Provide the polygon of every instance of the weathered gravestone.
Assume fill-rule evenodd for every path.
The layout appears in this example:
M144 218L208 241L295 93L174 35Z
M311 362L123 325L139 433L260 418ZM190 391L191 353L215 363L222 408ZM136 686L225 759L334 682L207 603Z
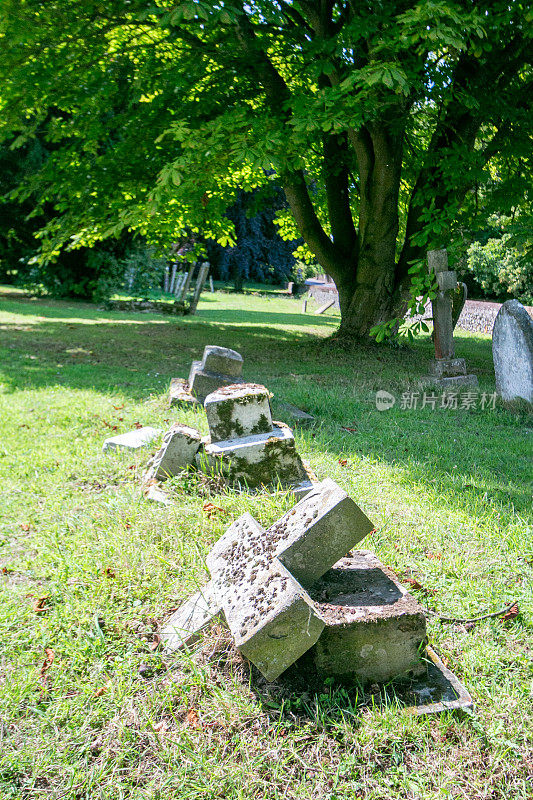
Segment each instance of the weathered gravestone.
M193 361L190 371L188 381L176 378L171 381L170 392L170 405L181 403L204 403L206 396L221 387L242 382L242 374L243 358L238 352L229 348L207 345L204 350L202 361Z
M432 300L433 338L435 350L435 358L430 365L430 382L443 387L464 386L477 387L478 383L477 376L467 374L465 359L455 357L453 330L466 296L466 286L462 292L462 299L457 300L458 285L456 272L448 269L448 256L446 250L428 251L428 271L434 273L439 287L436 298ZM454 297L456 307L454 312Z
M310 679L310 665L321 678L353 679L363 683L386 682L394 678L407 678L418 713L430 713L446 709L470 707L472 702L467 692L427 645L424 611L394 577L369 551L346 552L372 530L372 523L340 487L329 479L320 484L266 532L248 513L240 517L213 547L206 561L212 579L171 616L160 635L167 653L195 640L214 617L224 618L240 651L271 681L293 665Z
M492 336L492 344L496 383L496 388L505 403L511 404L524 401L530 405L533 405L533 321L526 310L518 301L513 299L505 302L500 308L494 324Z
M221 388L207 396L204 403L210 433L209 437L202 438L199 432L187 426L176 424L165 434L162 447L149 465L144 481L163 480L176 474L188 465L209 473L223 476L232 486L251 488L281 484L298 492L308 491L312 485L311 477L296 449L293 433L288 426L280 422L273 422L270 405L270 393L263 385L242 383Z
M425 615L421 606L398 582L394 575L367 551L347 552L374 528L364 513L338 485L328 479L318 485L292 509L266 531L247 513L235 521L212 549L206 560L211 579L203 588L181 606L167 622L161 634L163 645L167 651L176 650L193 641L214 617L224 618L239 650L270 680L274 680L305 655L304 671L311 662L318 676L357 680L364 683L385 682L395 678L424 678L427 674ZM472 704L470 698L453 676L450 700L443 707ZM420 697L432 700L433 694L425 687ZM437 659L440 679L444 668ZM428 711L442 710L433 705Z

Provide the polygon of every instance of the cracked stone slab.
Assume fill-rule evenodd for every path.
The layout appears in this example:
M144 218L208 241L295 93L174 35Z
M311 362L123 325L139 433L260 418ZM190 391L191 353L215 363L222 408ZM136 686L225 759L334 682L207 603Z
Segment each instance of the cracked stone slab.
M273 427L270 403L270 392L263 386L258 384L244 383L240 385L232 385L221 388L206 397L204 404L212 443L264 433L270 433Z
M141 428L133 430L123 434L108 438L104 441L102 449L104 453L114 449L121 449L134 450L139 449L148 445L155 439L161 435L162 429L146 426Z
M206 471L210 471L222 475L235 484L244 485L253 488L263 485L271 485L279 482L283 487L299 483L308 477L296 448L292 430L282 423L274 422L272 432L217 442L207 443L203 451L198 453L196 459L198 466Z
M279 536L280 545L276 555L287 570L307 589L311 586L339 559L374 529L374 525L343 489L330 479L326 479L311 491L268 530L267 536Z

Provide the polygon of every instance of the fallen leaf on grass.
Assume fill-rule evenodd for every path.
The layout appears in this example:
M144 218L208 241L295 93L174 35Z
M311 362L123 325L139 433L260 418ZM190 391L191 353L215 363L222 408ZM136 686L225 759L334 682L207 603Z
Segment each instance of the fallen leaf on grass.
M402 582L412 587L412 589L421 591L427 595L434 595L436 590L428 589L419 583L420 582L415 578L410 577L406 576L401 578Z
M46 687L47 681L47 672L50 667L54 661L55 657L55 652L50 648L45 648L45 658L41 667L39 674L43 691Z
M438 552L434 553L429 551L426 552L426 557L430 559L442 560L442 553Z
M341 429L351 433L355 433L357 432L357 428L344 426L341 426Z
M31 527L31 523L20 523L20 527L23 531L28 532L30 531Z
M153 641L150 643L149 648L152 652L158 649L161 643L161 639L159 635L155 633Z
M342 466L347 466L347 459L338 458L338 463Z
M220 507L215 505L208 501L203 504L203 509L206 513L208 518L210 518L218 513L228 514L228 512L224 509Z
M114 425L105 420L103 420L103 425L115 431L118 430L118 426L116 425Z
M169 726L165 719L153 725L153 729L156 733L160 734L164 734L165 733L169 730Z
M95 691L93 696L96 698L101 696L105 693L106 689L106 687L101 687Z
M516 603L501 617L501 621L504 622L511 619L515 618L519 613L519 608L518 603Z
M13 572L13 570L5 566L3 566L0 571L2 573L0 574L6 575Z
M201 729L201 725L198 712L196 708L192 708L187 711L186 716L186 724L195 729Z
M117 406L113 405L113 408L118 411L124 409L125 405L126 404L122 404Z
M103 572L104 576L108 578L115 578L116 574L114 570L109 566L102 570L104 571Z
M140 429L144 427L144 425L137 421L133 423L135 428L138 429Z
M49 595L44 595L37 598L34 602L32 608L35 613L39 613L45 610L47 605L46 601L49 599Z

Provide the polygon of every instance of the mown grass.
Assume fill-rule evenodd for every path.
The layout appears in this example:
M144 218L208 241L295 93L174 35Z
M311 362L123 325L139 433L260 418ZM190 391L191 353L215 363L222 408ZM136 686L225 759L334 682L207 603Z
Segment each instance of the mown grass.
M1 523L0 793L5 798L232 798L376 798L530 798L533 766L531 459L531 420L503 409L401 409L401 392L420 391L432 347L427 338L406 349L342 346L329 338L338 323L334 316L302 315L296 299L206 293L194 318L173 319L147 314L103 312L91 306L25 299L13 294L0 297L1 367L0 421ZM207 342L234 347L245 356L245 377L265 384L279 397L316 415L317 426L297 433L298 447L320 478L330 476L346 488L377 525L366 545L403 577L415 577L423 588L414 592L424 604L448 616L469 617L518 599L520 614L506 623L496 618L470 627L429 621L430 640L474 696L476 714L417 719L385 700L390 693L352 692L327 684L319 693L266 684L235 652L225 631L216 626L192 653L163 657L156 648L158 624L204 579L204 555L230 522L246 509L267 526L292 504L285 493L247 495L225 492L207 497L205 485L193 477L174 482L174 505L167 508L143 500L138 480L149 453L103 456L102 439L139 423L165 426L176 418L203 427L201 412L168 410L165 398L171 377L184 375ZM460 332L456 348L480 378L481 390L490 395L494 387L489 338ZM392 410L377 412L374 397L383 388L399 398ZM203 506L207 498L225 511L209 518Z

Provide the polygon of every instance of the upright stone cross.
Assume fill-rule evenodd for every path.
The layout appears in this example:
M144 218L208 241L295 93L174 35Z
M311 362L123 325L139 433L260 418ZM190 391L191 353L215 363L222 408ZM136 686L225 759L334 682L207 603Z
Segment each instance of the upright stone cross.
M181 606L168 622L162 633L162 639L167 650L177 649L190 640L216 615L222 612L239 649L269 680L273 680L316 643L325 626L325 621L307 590L372 529L372 523L350 497L333 481L326 479L266 532L248 513L234 522L209 553L206 563L212 578L200 591Z
M459 286L456 272L448 269L448 253L445 249L429 251L427 255L429 272L435 274L439 290L432 304L433 326L433 335L435 351L435 360L431 363L432 382L445 386L463 385L477 387L477 376L467 375L465 359L455 357L453 330L459 314L454 314L454 297ZM464 284L463 295L466 296Z

